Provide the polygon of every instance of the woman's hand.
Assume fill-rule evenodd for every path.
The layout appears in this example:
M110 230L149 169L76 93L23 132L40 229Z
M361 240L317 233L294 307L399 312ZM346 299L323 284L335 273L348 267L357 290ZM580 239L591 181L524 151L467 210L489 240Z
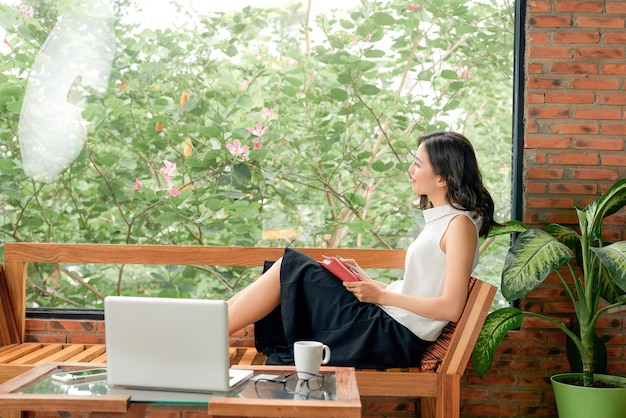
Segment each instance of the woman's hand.
M344 282L344 287L353 294L360 302L369 303L380 303L384 290L377 282L369 278L366 278L359 275L361 281L357 282Z

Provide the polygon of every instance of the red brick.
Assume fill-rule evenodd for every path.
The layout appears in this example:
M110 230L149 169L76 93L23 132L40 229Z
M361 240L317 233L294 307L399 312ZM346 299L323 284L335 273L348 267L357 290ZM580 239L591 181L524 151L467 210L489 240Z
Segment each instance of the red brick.
M519 413L518 408L515 406L504 404L493 404L490 400L490 402L483 404L472 404L468 406L468 412L471 416L488 417L518 417Z
M530 208L568 208L568 209L573 207L573 200L569 198L561 198L539 197L528 197L526 205Z
M621 75L626 74L626 64L607 64L603 65L603 70L604 74L615 75Z
M573 54L572 48L564 47L529 47L529 57L534 58L571 58Z
M567 2L557 1L556 4L556 13L565 12L584 13L582 12L598 13L602 12L603 4L599 2L573 1Z
M48 321L43 319L26 319L26 322L25 327L30 331L43 331L47 330L47 327Z
M555 32L552 34L552 38L555 43L598 43L600 40L600 32Z
M577 139L574 143L574 148L577 149L602 150L618 151L623 150L624 146L624 141L621 139Z
M626 33L619 33L615 32L617 33L608 33L604 34L604 41L606 44L625 43L626 43Z
M570 81L570 83L572 88L577 89L607 90L615 90L619 89L620 85L620 80L616 79L581 78L577 78Z
M597 168L576 168L572 170L572 176L574 179L585 180L611 180L615 181L619 178L616 172L611 170L605 170Z
M527 67L527 72L530 74L534 74L541 73L543 72L541 63L529 63Z
M533 89L559 89L562 87L563 79L548 78L530 77L528 80L528 88Z
M602 127L602 131L601 129L602 134L615 135L626 135L626 124L603 124Z
M620 48L594 47L595 48L580 47L575 49L574 58L596 58L615 59L619 59L624 57L624 50Z
M599 70L598 65L591 63L560 62L550 64L550 73L559 74L598 74Z
M603 166L609 166L626 167L626 156L622 155L604 155L601 162Z
M604 28L624 28L624 19L615 17L600 17L580 16L575 19L575 25L581 27Z
M571 148L572 139L568 137L534 137L530 136L525 138L525 142L524 144L525 148L539 148L560 149L564 149Z
M557 417L557 412L556 407L553 403L552 405L530 406L525 405L520 407L520 417ZM546 402L545 398L543 402Z
M604 109L592 108L594 109L576 108L574 111L574 119L584 119L607 120L617 120L622 119L622 110L614 108Z
M548 168L529 168L527 171L528 178L533 179L561 179L563 175L564 169Z
M543 194L546 192L547 188L547 184L544 182L540 183L531 181L530 180L526 182L526 191L527 193L538 194Z
M480 378L475 375L470 375L468 378L468 383L476 385L501 386L507 386L516 384L516 377L509 375L504 375L488 374Z
M492 399L496 401L505 401L509 402L514 401L521 404L525 404L531 402L537 402L541 401L541 394L539 391L523 390L512 390L511 389L504 391L492 391Z
M612 94L598 94L598 104L615 105L622 106L626 105L626 94Z
M528 110L528 116L532 118L543 119L552 118L556 118L561 119L568 118L569 114L569 109L560 107L555 108L549 107L530 107Z
M526 102L529 104L543 104L545 101L545 95L542 93L529 93L526 98Z
M552 10L551 4L550 1L529 1L528 4L529 11L534 12L532 13L543 12L551 12Z
M570 16L531 16L529 19L529 24L531 28L534 27L572 27L572 20Z
M545 96L546 103L552 103L585 104L589 104L593 103L595 99L595 95L592 93L580 93L564 92L566 93L547 92Z
M548 33L533 32L529 34L529 43L534 45L545 44L549 43Z
M596 124L567 123L557 124L555 123L550 126L550 133L557 134L597 134L599 131L599 126Z
M595 193L597 190L597 186L593 185L585 184L571 184L558 183L554 184L549 184L549 193L554 194L581 194L586 195Z
M616 2L606 2L606 13L611 14L626 14L626 3L622 2L623 1L620 1Z

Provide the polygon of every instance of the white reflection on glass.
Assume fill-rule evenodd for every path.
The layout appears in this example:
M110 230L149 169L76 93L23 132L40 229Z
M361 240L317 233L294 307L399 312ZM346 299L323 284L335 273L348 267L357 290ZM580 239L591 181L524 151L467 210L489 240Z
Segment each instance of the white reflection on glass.
M110 4L105 0L77 0L59 19L35 60L30 74L19 122L19 137L23 167L27 175L41 181L50 181L73 162L80 153L86 140L87 126L81 115L84 102L89 90L103 92L107 86L115 51L114 14Z

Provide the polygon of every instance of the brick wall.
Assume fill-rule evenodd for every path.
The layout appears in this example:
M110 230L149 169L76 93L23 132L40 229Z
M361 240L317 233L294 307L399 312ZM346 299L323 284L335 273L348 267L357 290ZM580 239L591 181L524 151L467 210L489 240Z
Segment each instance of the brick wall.
M555 222L569 224L576 222L572 207L582 207L617 180L626 176L626 3L622 0L582 1L528 0L526 34L524 189L524 215L526 223L540 225ZM527 318L520 331L509 333L500 348L492 369L482 380L471 371L466 374L462 388L462 416L468 418L557 416L548 376L568 369L564 348L564 336L550 325L539 320ZM28 320L27 325L29 340L71 342L77 339L97 342L102 338L102 324L97 321L48 321ZM603 317L599 324L599 333L609 348L609 373L626 375L626 344L625 315L620 313ZM571 320L572 306L567 302L557 281L551 278L522 302L523 308L559 315L566 324ZM364 399L364 416L419 416L419 403L412 399L372 399ZM607 220L607 239L614 240L626 239L626 214L622 212ZM234 337L232 345L250 345L250 335L243 333Z
M590 1L528 0L526 15L524 159L524 221L535 226L542 226L552 222L575 226L577 222L573 207L583 207L617 180L626 177L626 4L623 0ZM509 333L500 347L492 369L482 380L470 371L465 377L462 412L464 417L520 417L557 416L549 378L552 374L569 370L564 347L565 337L550 324L537 319L526 319L520 331ZM573 308L566 298L557 277L551 277L538 289L522 301L522 308L557 316L566 324L571 323ZM609 357L609 374L626 375L625 345L626 341L625 314L605 315L598 325L598 333L607 345ZM626 240L626 215L623 211L606 220L607 240Z

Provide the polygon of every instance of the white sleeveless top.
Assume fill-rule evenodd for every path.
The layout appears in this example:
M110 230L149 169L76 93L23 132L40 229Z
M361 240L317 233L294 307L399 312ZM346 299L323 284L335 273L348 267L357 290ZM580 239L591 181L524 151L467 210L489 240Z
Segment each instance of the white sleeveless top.
M414 242L408 247L406 255L404 278L388 285L387 291L416 296L429 297L440 296L443 292L446 269L446 254L441 250L440 242L451 220L457 215L466 215L476 226L477 234L480 228L481 220L473 218L473 212L456 209L449 205L445 205L424 210L425 226ZM448 321L427 318L398 307L381 305L382 309L397 321L406 327L422 340L431 341L436 340ZM479 247L477 244L473 263L472 270L477 266L479 255Z

